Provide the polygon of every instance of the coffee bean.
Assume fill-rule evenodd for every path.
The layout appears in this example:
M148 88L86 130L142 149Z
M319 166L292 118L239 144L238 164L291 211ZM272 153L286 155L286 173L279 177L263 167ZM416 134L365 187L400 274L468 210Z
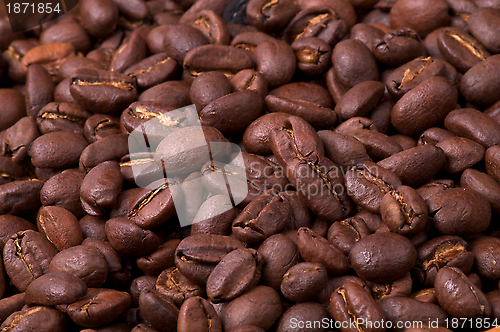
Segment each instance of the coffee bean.
M177 324L177 331L182 332L194 331L207 332L222 332L222 328L220 320L212 305L206 300L200 297L193 297L184 302L179 311L179 316Z
M77 277L64 272L60 272L58 273L47 273L33 281L26 289L25 301L27 305L39 304L48 306L60 304L66 304L74 302L85 295L87 292L87 287L83 281Z
M57 250L63 250L78 245L83 241L83 235L77 218L69 211L61 207L53 206L45 206L39 209L37 217L37 226L40 233L46 236L49 241L56 246Z

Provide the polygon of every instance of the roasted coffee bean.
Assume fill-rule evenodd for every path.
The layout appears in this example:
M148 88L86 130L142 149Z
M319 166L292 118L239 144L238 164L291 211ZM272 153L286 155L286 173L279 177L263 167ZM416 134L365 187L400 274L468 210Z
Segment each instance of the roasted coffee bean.
M87 287L99 287L103 285L106 280L108 272L108 265L105 257L101 251L95 247L83 245L79 245L64 250L58 253L51 261L49 267L49 273L63 272L71 274L78 277L86 283Z
M454 110L445 117L445 127L453 133L459 136L473 140L473 141L482 145L487 148L500 143L500 125L493 121L488 116L477 110L468 108Z
M353 117L362 117L367 115L379 102L382 99L384 91L384 86L381 82L368 81L357 84L345 93L335 107L335 112L337 113L338 117L341 122Z
M139 96L138 101L144 101L159 102L164 105L168 105L171 109L175 109L186 106L191 104L189 97L189 85L182 81L169 81L157 85L145 91Z
M103 138L109 136L115 135L121 133L119 127L119 120L109 115L100 114L96 114L86 119L84 126L84 135L87 140L90 144Z
M370 233L367 227L362 218L358 217L353 217L340 221L334 222L330 227L328 231L328 240L333 244L339 249L341 250L344 255L348 256L349 252L353 245L363 237L368 236Z
M200 297L193 297L184 302L179 311L179 315L177 325L177 331L182 332L196 331L205 332L222 332L222 328L220 320L213 306L206 300Z
M260 279L261 273L261 268L264 263L262 255L253 249L242 249L235 250L227 254L216 266L208 278L207 283L207 297L214 303L222 301L229 301L239 296L256 285ZM243 280L240 276L244 276Z
M391 7L390 14L390 23L393 28L401 28L408 27L417 31L421 38L425 38L427 34L428 34L440 26L445 26L449 20L448 12L449 8L446 1L436 1L422 0L415 3L409 0L404 0Z
M483 236L475 239L470 242L469 248L472 253L474 257L474 264L476 268L478 274L483 277L491 279L498 279L499 273L495 266L497 261L500 254L500 239L495 237L487 236Z
M404 236L385 231L381 231L363 238L354 244L350 252L349 257L352 267L358 276L365 280L376 282L386 282L396 280L402 277L409 272L415 263L417 256L417 252L412 243Z
M489 317L491 314L491 307L482 291L469 280L465 274L455 267L444 267L436 274L436 279L434 284L436 295L440 305L444 309L453 317L475 318L482 317Z
M445 28L438 34L437 43L440 52L446 60L458 70L463 73L467 72L471 68L492 55L474 38L468 34L466 32L456 28Z
M112 247L119 253L127 255L142 256L154 251L159 246L160 241L157 235L151 231L143 229L127 218L114 218L107 221L105 227L107 237Z
M283 0L274 2L265 0L252 0L248 2L246 9L247 17L250 23L260 29L266 31L278 31L285 27L290 20L299 12L299 7L296 2L289 0Z
M297 69L307 75L307 76L316 77L321 75L327 71L331 64L331 48L327 42L317 37L303 37L294 41L291 45L297 60Z
M386 298L393 297L409 297L411 293L413 283L412 278L410 272L402 278L392 282L384 283L380 283L366 282L367 286L371 291L374 298L378 301Z
M277 290L279 290L282 279L287 270L299 262L299 252L295 243L284 235L280 234L276 234L265 240L259 247L258 251L262 256L265 263L262 268L262 279L267 285L272 287Z
M60 22L42 31L40 35L40 43L43 44L64 43L68 43L73 45L76 52L87 53L92 45L92 41L89 35L79 23L75 22Z
M359 163L348 171L345 178L345 186L351 197L356 203L371 212L376 213L380 213L380 204L385 194L394 190L398 187L402 185L401 180L392 172L370 161L366 161Z
M225 235L229 235L231 232L231 225L236 216L236 211L232 205L230 198L226 195L216 195L207 199L200 207L194 217L192 226L191 227L191 234L204 234ZM226 211L214 216L214 211L218 210Z
M181 307L184 301L190 298L200 296L205 296L205 290L188 279L175 267L171 267L161 272L156 281L155 289L173 301L176 306Z
M482 195L487 199L491 206L492 211L497 213L500 212L500 185L492 177L487 174L471 168L464 170L461 176L460 181L460 186L465 188L474 190Z
M481 145L466 138L458 137L450 137L436 144L436 146L442 149L446 156L446 161L443 168L448 173L452 174L461 172L479 162L484 158L485 148Z
M193 24L193 26L201 31L210 41L210 43L228 45L230 42L230 36L229 31L225 22L218 14L211 10L203 10L199 12L197 17Z
M397 322L419 322L424 326L429 325L430 320L434 325L432 326L446 326L445 320L447 319L447 313L442 308L435 304L429 303L424 303L414 299L403 297L391 297L380 300L379 304L387 319L397 326ZM394 328L394 331L403 331L403 328Z
M137 91L135 79L127 75L109 71L83 68L75 71L72 75L70 89L71 94L82 107L97 113L113 114L124 109L137 97Z
M75 166L78 162L80 155L88 143L81 135L69 132L62 131L60 132L52 132L41 136L34 140L28 151L32 164L37 167L46 168L65 168Z
M75 276L65 272L51 273L50 272L41 276L32 282L26 289L25 302L29 305L37 304L49 306L61 304L66 304L74 302L84 296L87 292L87 287L81 279Z
M316 6L310 6L302 9L289 23L283 33L285 40L291 44L292 42L301 38L316 37L322 39L331 46L333 46L339 42L346 34L347 30L347 26L335 9L325 4L318 3Z
M89 328L102 326L110 323L114 321L119 317L124 314L126 310L130 307L131 301L129 293L108 289L103 289L89 288L88 292L84 298L61 308L74 322L80 326Z
M377 81L379 78L379 73L374 56L372 54L368 48L360 41L348 39L338 43L332 51L332 63L338 79L347 89L351 88L357 84L366 81Z
M36 122L41 133L44 134L57 131L66 131L75 133L83 136L83 126L85 122L92 114L86 111L78 105L70 103L59 103L51 102L41 109L36 116Z
M332 131L324 130L326 131L319 131L317 135L321 138L325 151L325 155L335 163L341 167L344 175L348 169L360 162L366 161L370 161L370 159L363 144L354 137L337 133Z
M6 130L4 135L0 142L1 145L0 150L0 154L9 158L16 164L20 164L28 160L28 149L34 140L40 136L34 120L28 117L23 117L13 125ZM15 169L20 166L16 165Z
M45 69L49 75L53 76L57 76L57 62L75 55L75 50L74 46L68 43L53 43L55 44L42 45L38 45L30 49L24 56L21 60L22 70L26 72L29 68L28 67L35 64L38 64Z
M64 208L70 211L78 218L83 217L85 213L81 207L80 198L80 188L85 175L86 174L73 170L67 170L50 178L43 186L40 193L41 203L46 206L56 206Z
M166 269L174 266L175 262L175 251L180 241L179 239L172 239L167 241L157 248L155 251L144 257L139 258L136 262L138 267L145 273L149 275L159 275L162 271Z
M86 0L82 2L80 10L81 20L81 24L90 35L99 38L105 38L110 36L114 31L118 22L119 11L117 5L111 0ZM99 11L95 9L99 7Z
M446 164L446 155L442 149L431 144L428 144L419 146L399 152L377 163L380 166L393 172L405 184L412 186L417 186L429 180L436 175L441 168Z
M174 60L165 53L159 53L145 59L134 64L124 71L125 74L136 78L138 87L146 89L175 77L178 69L177 64Z
M25 115L25 103L23 95L19 92L13 89L0 89L0 98L5 101L1 107L2 112L0 114L0 131L7 129L14 124Z
M6 272L9 276L13 284L21 291L25 291L29 284L34 280L48 271L50 260L57 254L57 250L44 236L37 232L31 230L27 230L16 233L5 245L3 251L4 263Z
M374 332L384 331L384 329L372 326L368 326L365 322L370 321L381 321L386 319L385 315L378 303L374 300L368 291L361 286L352 282L346 282L332 293L329 304L330 312L335 320L347 326L352 326L345 329L345 331L355 331L360 330Z
M439 192L428 198L427 203L430 218L434 226L440 233L452 235L453 234L460 235L481 232L486 230L491 220L491 209L487 200L480 194L472 190L463 188L454 188Z
M472 267L473 260L473 256L471 252L467 250L468 248L467 242L458 236L447 236L449 235L435 238L423 244L418 250L417 269L418 273L417 274L421 282L430 286L434 284L435 277L438 271L445 266L460 268L464 273L468 273Z
M281 332L290 331L295 329L293 322L297 319L297 321L310 322L304 324L308 330L309 329L315 332L327 332L326 328L322 327L318 327L319 324L313 325L315 321L318 322L327 320L330 316L326 310L325 307L318 303L314 302L305 302L296 304L284 312L279 321L276 330L277 332Z
M7 317L11 315L13 313L22 309L25 304L25 293L23 292L24 293L19 293L8 297L4 297L4 298L0 300L0 320L5 321Z
M4 244L8 241L10 237L14 235L18 232L28 230L36 230L36 226L27 220L13 215L5 214L0 216L0 240L2 240Z
M391 113L391 124L400 132L407 135L413 135L418 134L431 127L436 125L442 121L456 106L458 95L457 91L447 79L442 77L434 77L426 80L410 91L405 94L396 104Z
M263 75L270 87L276 87L288 83L292 78L295 72L296 60L293 49L287 43L277 40L275 41L263 42L256 47L253 56L254 62L255 60L256 71Z
M462 78L460 82L460 91L468 102L480 106L488 106L499 100L498 93L500 86L496 80L499 74L500 55L495 55L480 62L470 69Z
M139 300L139 307L144 318L154 327L163 332L176 331L177 321L179 313L179 309L166 297L157 291L152 289L146 288L141 293Z
M27 115L35 119L40 110L51 101L53 101L54 85L48 71L39 64L34 64L29 66L26 77L26 85L25 100Z
M283 200L278 194L277 190L271 190L263 193L249 204L233 222L232 227L233 234L240 240L245 243L252 244L264 240L270 236L281 231L289 220L291 208L288 201Z
M321 290L327 285L328 277L325 267L321 264L304 262L295 265L288 270L283 276L283 280L280 288L283 295L288 299L297 302L304 302L312 299L318 295Z
M83 240L83 235L77 218L69 211L64 208L55 206L45 206L39 209L37 217L37 226L40 233L46 236L49 241L59 250L63 250L80 244Z
M58 68L57 75L58 80L61 81L70 77L75 70L82 68L96 69L99 70L105 69L102 64L92 59L78 56L70 58L64 60Z
M121 263L121 260L117 253L108 241L103 241L95 239L90 238L86 238L82 243L82 245L93 247L97 248L104 256L107 262L108 270L108 278L110 281L114 281L113 277L117 277L120 274L125 273Z
M107 161L118 161L129 152L128 139L128 135L115 135L111 136L108 136L90 144L81 152L79 163L79 169L83 172L88 172L96 166Z
M61 332L66 331L67 321L67 317L61 312L52 308L44 306L34 306L30 307L27 307L10 315L3 323L0 327L6 331L12 331L35 330L42 332Z
M130 36L129 38L124 40L124 41L117 50L112 59L109 68L110 71L122 73L128 68L133 65L141 61L146 58L147 52L145 40L141 34L141 29L136 29Z
M406 28L407 29L400 29L392 30L385 34L378 43L373 46L373 52L375 57L381 62L387 65L394 66L399 66L424 54L424 48L416 31L415 30Z
M218 263L222 260L225 255L234 250L244 248L244 246L240 241L233 237L217 235L201 234L197 234L186 238L179 244L176 250L175 263L176 267L189 279L201 285L205 285L208 277Z
M435 145L439 142L451 137L455 137L453 133L445 129L437 127L432 127L423 132L420 136L418 140L418 145L432 144Z
M35 212L41 206L40 197L40 191L45 182L35 179L30 180L22 180L14 181L1 185L0 186L0 200L2 204L0 207L0 214L27 215Z
M467 21L471 34L475 37L489 50L493 53L500 53L500 41L495 34L489 34L489 27L493 28L498 26L498 23L500 19L500 15L499 8L482 8L472 13Z
M283 306L278 293L272 288L265 286L257 286L241 296L228 303L222 310L220 314L221 321L225 329L231 330L235 330L239 327L247 325L254 325L264 330L268 330L279 318L283 312Z
M331 243L326 239L322 237L312 230L303 226L297 231L298 235L297 244L300 254L305 261L313 263L319 263L325 266L329 276L336 276L344 274L350 267L349 261L345 255Z
M488 148L485 154L485 164L487 173L497 181L500 182L500 148L497 146L493 146L489 148Z

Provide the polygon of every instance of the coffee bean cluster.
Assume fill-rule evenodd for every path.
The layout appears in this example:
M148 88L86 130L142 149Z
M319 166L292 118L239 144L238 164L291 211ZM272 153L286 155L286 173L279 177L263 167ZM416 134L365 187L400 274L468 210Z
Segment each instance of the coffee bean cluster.
M0 20L0 196L0 332L108 331L215 332L311 331L404 332L485 330L500 320L500 1L490 0L81 0L78 10L22 33L12 33L7 19ZM233 207L216 175L233 178L224 165L242 155L249 193ZM207 163L201 149L188 150L196 137L192 119L172 116L176 109L194 104L213 160ZM133 132L142 127L153 152L133 152ZM193 226L179 227L179 212L195 219ZM183 211L176 211L175 201L184 200ZM237 145L241 153L219 147ZM226 211L215 216L210 213L221 206ZM146 127L154 119L161 127ZM140 175L132 167L142 165Z

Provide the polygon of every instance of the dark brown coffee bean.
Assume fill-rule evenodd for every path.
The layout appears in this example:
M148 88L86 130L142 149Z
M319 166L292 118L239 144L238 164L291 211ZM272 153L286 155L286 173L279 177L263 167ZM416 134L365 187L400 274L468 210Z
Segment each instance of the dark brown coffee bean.
M491 307L486 298L483 292L470 281L465 274L455 267L444 267L437 273L434 285L437 298L441 307L447 311L453 317L461 317L468 318L489 317L491 314Z
M415 3L409 0L404 0L392 6L390 13L390 22L392 27L396 29L408 27L417 31L421 38L425 38L427 34L428 34L440 26L445 26L449 20L448 12L449 8L446 1L437 1L421 0Z
M279 290L282 279L287 270L299 262L299 252L297 247L293 241L281 234L276 234L265 240L259 247L258 251L262 256L265 262L264 266L262 268L262 278L265 283L277 290Z
M258 45L255 49L253 56L256 67L256 71L263 75L270 87L276 87L288 83L294 75L296 66L296 60L292 47L285 42L276 40L271 42L265 42Z
M292 42L301 38L317 37L323 40L332 47L340 41L347 34L347 24L341 18L337 11L326 4L316 3L312 6L305 6L289 23L283 32L285 40L291 44Z
M431 286L434 284L435 277L438 271L445 266L460 268L464 273L468 273L472 267L473 261L473 254L468 250L468 246L465 240L457 236L446 235L435 238L424 243L418 250L417 269L416 269L418 277L423 284Z
M67 170L50 178L43 186L40 193L41 203L46 206L56 206L64 208L70 211L78 218L82 217L85 214L81 206L80 199L80 186L86 174L72 170Z
M21 93L13 89L0 89L0 97L4 102L1 108L2 111L0 117L0 131L4 130L15 124L21 118L26 115L26 111L24 97Z
M365 81L378 81L379 77L379 74L375 59L369 49L360 41L348 39L338 43L333 50L332 55L332 60L333 66L338 78L339 82L349 89L355 85Z
M107 209L109 209L114 206L117 200L117 197L122 188L123 179L118 162L107 161L93 168L85 177L81 185L80 192L80 199L85 212L91 215L103 215Z
M69 211L61 207L53 206L44 206L38 211L37 220L37 226L40 233L46 236L49 241L56 246L57 250L63 250L80 244L83 240L83 235L77 218Z
M176 331L179 309L166 297L157 291L152 289L147 288L142 291L139 300L139 307L144 318L154 327L160 331L165 332L172 332Z
M87 32L91 35L98 38L105 38L110 36L114 31L118 22L119 11L117 5L111 0L86 0L83 1L80 9L81 23ZM95 9L99 7L99 11Z
M434 226L441 234L455 234L460 235L481 232L487 229L491 219L491 208L486 198L472 190L463 188L454 188L436 193L427 199L427 204L430 216Z
M95 114L87 119L84 125L84 135L88 142L91 143L108 136L116 135L121 133L119 127L119 120L109 115L99 114Z
M231 225L237 214L228 196L226 195L216 195L207 199L200 207L193 220L193 224L191 226L191 235L196 234L204 234L227 235L231 234ZM213 217L213 211L215 211L220 208L220 211L226 211Z
M190 89L188 84L182 81L168 81L152 87L139 95L138 100L143 101L159 102L168 108L175 109L187 106L191 104L189 94Z
M248 2L246 11L248 19L251 24L264 31L271 32L280 30L285 27L290 20L299 12L299 7L296 2L288 0L283 0L275 2L270 2L266 0L252 0Z
M440 52L447 61L451 64L459 71L463 73L467 72L471 68L482 61L491 56L489 52L476 39L460 29L450 27L442 30L438 35L437 42Z
M41 136L34 141L30 147L28 153L34 166L45 168L64 168L76 165L81 153L88 144L86 140L80 135L69 132L53 132Z
M429 180L436 175L446 162L446 154L440 148L430 144L419 146L399 152L377 163L380 166L391 171L400 178L402 182L410 186L417 186Z
M303 37L294 41L291 45L297 60L297 69L308 76L316 77L325 73L331 65L331 48L328 43L321 39L316 37Z
M41 133L44 134L57 131L66 131L75 133L83 136L83 126L85 122L92 114L86 111L78 105L70 103L57 103L51 102L41 109L36 116L36 122Z
M129 219L123 218L114 218L107 221L105 227L107 237L111 245L118 253L127 255L142 256L154 251L159 246L160 241L157 235L151 231L142 229Z
M67 313L74 322L80 326L89 328L102 326L110 323L114 321L119 317L124 314L126 310L130 307L131 301L129 293L108 289L89 288L87 295L82 299L61 308L61 310Z
M330 312L335 320L348 327L342 330L350 332L360 330L374 332L380 332L385 330L374 326L368 326L365 322L369 321L372 322L385 320L385 315L377 302L372 297L368 291L361 286L352 282L346 282L332 293L329 304Z
M182 332L196 331L205 332L222 332L222 328L220 320L213 306L206 300L200 297L193 297L184 302L179 311L179 315L177 325L177 331Z
M386 298L393 297L409 297L411 293L413 283L412 278L410 272L402 278L392 282L384 283L380 283L366 282L367 286L371 291L374 298L378 301Z
M231 330L235 330L239 327L247 325L254 325L266 331L279 319L283 312L283 307L278 292L271 288L266 286L258 286L230 302L223 309L220 315L221 321L225 329Z
M103 241L95 239L90 238L86 238L82 243L82 245L93 247L97 248L104 256L107 262L108 270L108 279L111 281L115 280L113 278L122 273L124 273L124 270L122 266L120 257L110 244L108 241Z
M128 135L115 135L111 136L108 136L90 144L81 152L79 163L79 169L83 172L89 172L94 167L106 161L118 161L129 152L128 141Z
M71 77L72 73L78 69L83 68L95 69L100 70L105 69L102 64L92 59L78 56L77 57L67 58L59 67L57 73L57 77L59 81L61 81L70 77Z
M134 78L116 72L112 72L104 70L100 70L83 68L72 73L70 90L71 94L82 107L88 110L99 113L115 113L124 109L137 97L137 93L136 82Z
M11 315L13 313L22 309L25 304L25 293L23 292L24 293L19 293L8 297L4 297L4 298L0 300L0 320L5 321L7 317Z
M337 133L332 131L325 130L317 132L321 139L325 150L325 155L335 163L339 165L342 169L344 175L349 168L356 165L357 163L370 160L370 159L363 144L353 137Z
M345 93L335 107L335 111L338 116L340 121L342 122L350 118L359 116L360 117L366 116L379 102L383 96L384 90L384 86L381 82L367 81L357 84Z
M330 316L325 307L318 303L314 302L305 302L296 304L284 312L279 321L276 330L278 332L292 331L295 330L300 329L300 325L304 326L305 328L315 332L326 332L327 330L324 325L320 327L318 323L314 324L313 322L325 322Z
M176 249L175 264L178 269L188 278L198 284L202 285L206 284L206 280L215 267L226 254L234 250L244 248L243 244L235 238L226 236L203 234L197 234L188 237L181 242Z
M39 64L34 64L29 66L26 77L26 87L25 100L27 115L35 119L41 109L50 102L53 101L54 88L55 88L50 75L48 71Z
M61 312L52 308L44 306L34 306L32 307L27 307L20 311L15 312L6 319L0 327L1 328L7 331L18 332L29 330L36 330L42 332L62 332L66 331L67 323L67 317Z
M79 245L64 250L58 253L51 261L49 267L49 273L63 272L71 274L83 280L88 287L99 287L103 285L106 280L108 269L108 265L106 259L101 251L95 247L83 245Z
M340 221L334 222L330 227L328 231L328 235L327 239L339 249L341 250L344 255L348 256L349 252L353 245L363 237L368 236L370 233L367 227L362 218L358 217L353 217Z
M493 212L500 212L500 184L487 174L471 168L464 170L461 176L460 181L460 186L465 188L474 190L482 195L487 199L491 206Z
M485 154L485 164L487 173L497 181L500 182L500 148L497 146L493 146L489 148L488 148Z
M219 262L210 275L207 281L207 295L210 300L215 303L222 301L229 301L239 296L256 285L260 279L262 266L264 262L262 255L253 249L242 249L236 250L229 253Z
M23 72L29 71L28 67L34 64L38 64L46 69L48 74L52 76L57 76L57 68L56 63L66 58L71 57L75 55L75 50L74 46L68 43L53 43L55 44L42 45L38 45L30 49L24 56L21 60L21 64Z
M443 168L448 173L452 174L461 172L479 162L484 158L485 148L481 145L466 138L458 137L450 137L436 144L436 146L442 149L446 156L446 161Z
M319 263L325 266L327 271L330 276L335 276L344 274L350 267L347 257L329 241L310 229L303 227L298 230L298 235L297 246L302 257L305 261L313 263Z
M201 297L205 296L205 290L185 277L178 268L172 267L161 272L156 281L156 290L170 299L179 307L181 307L184 301L190 298L199 296Z
M14 181L1 185L0 186L0 201L3 203L0 207L0 214L27 215L36 212L41 205L40 198L40 192L44 182L34 179L32 180L24 180Z
M499 100L498 93L500 86L497 81L497 79L499 72L500 55L495 55L480 62L470 69L462 78L460 82L460 91L468 102L480 106L488 106Z
M172 239L167 241L160 246L153 252L147 256L139 258L136 262L138 267L146 274L151 275L159 275L162 271L166 269L174 266L175 262L175 251L180 241L179 239Z
M353 268L357 275L366 280L376 282L386 282L396 280L402 277L412 269L417 257L417 252L411 242L405 237L401 235L382 231L363 238L354 244L351 249L349 257Z
M380 204L385 194L394 190L398 187L402 185L401 180L392 172L370 161L365 161L358 164L347 172L345 179L346 188L354 202L373 213L380 213Z
M201 31L210 41L210 43L228 45L230 41L230 35L226 23L220 15L211 10L203 10L199 12L197 17L193 24L193 26Z
M232 227L233 234L242 242L251 244L262 241L272 235L280 232L289 220L291 208L288 201L284 201L282 197L279 196L277 191L273 190L265 192L251 202L241 213L233 222Z
M14 235L18 232L28 230L36 230L36 226L30 222L22 218L13 215L5 214L0 216L0 240L2 240L4 244L8 241L10 237Z
M81 227L84 239L90 238L102 241L108 241L105 232L105 219L95 216L87 215L80 220L80 227Z
M147 52L146 46L145 39L141 34L141 30L137 29L131 34L129 38L124 40L114 55L109 67L111 71L122 73L128 68L146 58Z
M482 145L486 148L499 144L500 140L500 125L493 121L492 122L490 117L477 110L469 108L463 108L451 112L445 119L445 127L452 132L457 135L473 140L473 141Z
M470 242L469 248L474 256L474 264L476 268L478 274L483 277L491 279L498 279L499 272L495 265L499 258L500 254L500 239L495 237L487 236L483 236L477 238Z
M451 137L455 137L453 133L445 129L437 127L432 127L423 132L420 136L417 144L420 145L431 144L435 145L439 142Z
M92 41L90 37L80 24L76 22L61 22L54 25L47 29L43 30L40 36L40 43L43 44L64 43L68 43L72 44L77 52L87 53L91 47Z
M391 113L391 122L396 129L401 133L412 136L420 133L426 129L436 125L442 121L456 106L458 95L457 91L448 80L442 77L433 77L423 82L402 97L395 105Z
M165 53L158 53L134 64L124 71L124 74L129 76L136 77L138 86L144 89L146 89L163 82L174 78L178 69L176 61L171 58Z
M28 150L34 140L40 136L34 120L28 117L23 117L13 125L6 130L4 135L0 142L1 145L0 150L0 155L8 157L16 164L21 164L29 159ZM19 170L19 165L16 165L15 168ZM16 172L13 169L12 176Z
M388 320L392 322L393 326L397 326L398 322L405 322L402 324L409 324L406 322L419 322L424 326L429 325L430 321L437 326L446 326L447 313L442 308L435 304L425 303L414 299L402 297L391 297L389 298L384 298L379 302L380 306ZM395 327L393 331L402 331L405 329Z
M500 53L500 40L496 34L490 34L490 28L495 29L499 26L500 20L500 13L498 8L484 8L476 11L471 14L467 22L470 29L472 35L478 39L485 47L493 53Z
M48 273L34 280L26 289L25 301L27 305L39 304L48 306L60 304L66 304L74 302L84 296L87 292L87 287L81 279L68 273L60 272L56 273Z
M424 48L416 31L408 28L399 28L401 29L392 30L386 33L381 39L373 45L373 52L378 61L390 66L399 66L424 54Z
M318 295L321 290L327 285L328 277L326 270L322 264L304 262L295 265L288 270L283 276L283 280L280 288L283 295L288 299L297 302L304 302L312 299Z

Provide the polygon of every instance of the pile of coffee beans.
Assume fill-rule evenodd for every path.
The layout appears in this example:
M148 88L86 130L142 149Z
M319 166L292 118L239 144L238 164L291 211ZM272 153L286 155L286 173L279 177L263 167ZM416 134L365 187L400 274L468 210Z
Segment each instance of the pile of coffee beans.
M7 19L0 20L0 192L0 331L81 331L241 332L342 331L369 332L484 331L500 323L500 0L81 0L78 9L28 31L13 34ZM216 179L239 180L226 166L240 158L249 191L237 202L224 194L230 186ZM193 122L199 121L212 159L207 164L203 148L190 148L198 139ZM199 117L174 117L175 110L194 104ZM132 136L139 129L150 151L138 152ZM181 213L197 221L181 228ZM160 127L148 126L153 119Z

